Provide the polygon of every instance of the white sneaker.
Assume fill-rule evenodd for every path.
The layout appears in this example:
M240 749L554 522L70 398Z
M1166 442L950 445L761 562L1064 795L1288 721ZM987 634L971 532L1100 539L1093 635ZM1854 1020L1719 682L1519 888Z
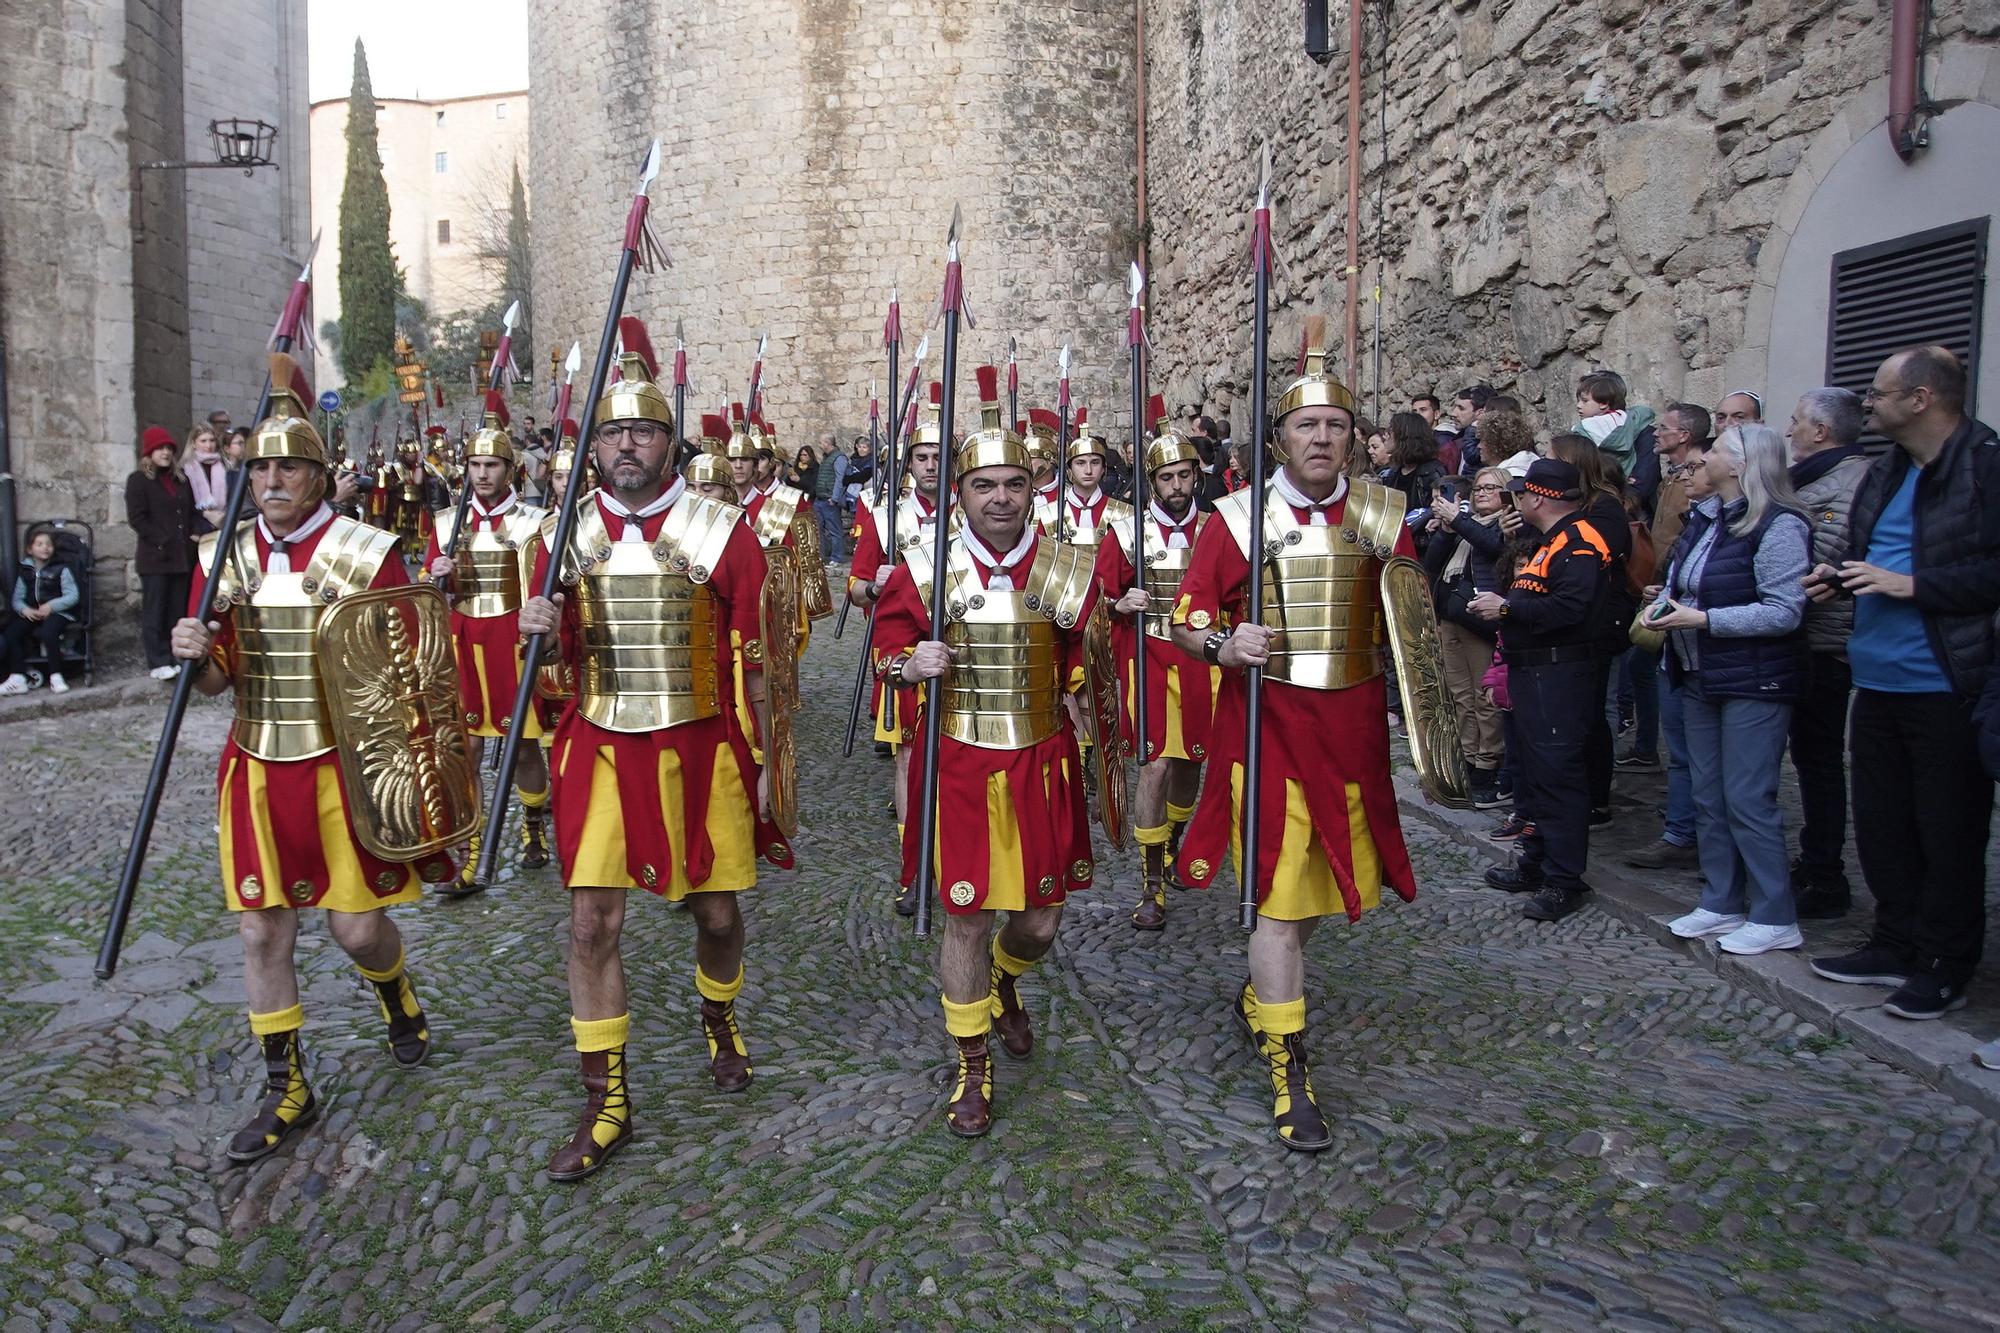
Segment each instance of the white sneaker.
M1973 1060L1986 1069L2000 1070L2000 1037L1988 1042L1975 1050Z
M151 669L149 674L153 679L161 681L173 680L178 674L178 668L171 665L165 665Z
M26 677L20 673L15 673L8 676L4 681L0 681L0 695L21 695L28 692L29 686Z
M62 673L51 673L48 679L48 687L52 693L66 693L70 689Z
M1668 928L1675 936L1686 939L1695 939L1729 934L1746 924L1747 918L1739 914L1721 914L1706 909L1699 908L1668 923Z
M1718 941L1718 947L1723 951L1740 955L1754 955L1776 950L1796 949L1803 945L1803 937L1796 924L1782 925L1744 924Z

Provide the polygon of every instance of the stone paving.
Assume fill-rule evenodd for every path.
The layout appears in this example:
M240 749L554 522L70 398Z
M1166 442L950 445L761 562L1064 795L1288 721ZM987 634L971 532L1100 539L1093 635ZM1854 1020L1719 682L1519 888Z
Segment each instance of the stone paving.
M751 894L745 1019L758 1077L747 1095L717 1095L705 1075L687 921L656 901L635 901L628 932L638 1139L599 1177L564 1188L540 1174L578 1107L563 982L564 900L552 872L515 872L483 899L397 908L438 1044L426 1068L396 1071L379 1043L374 1006L315 916L300 936L308 1053L326 1116L293 1150L245 1169L225 1164L220 1144L248 1113L261 1072L243 1023L239 952L215 884L211 769L228 713L211 702L192 712L119 977L92 982L91 956L159 719L151 700L0 725L0 777L13 825L0 870L0 1328L665 1328L1958 1329L2000 1327L2000 1126L1594 909L1551 928L1522 922L1511 899L1476 888L1477 853L1410 820L1422 897L1320 932L1310 948L1311 1047L1338 1145L1317 1159L1286 1155L1268 1133L1268 1082L1227 1018L1245 958L1230 891L1175 896L1163 935L1130 931L1131 862L1071 907L1056 950L1023 987L1042 1040L1030 1063L1001 1062L997 1131L976 1144L951 1139L938 1119L948 1071L930 954L891 911L887 762L836 750L855 643L820 634L807 659L802 867Z

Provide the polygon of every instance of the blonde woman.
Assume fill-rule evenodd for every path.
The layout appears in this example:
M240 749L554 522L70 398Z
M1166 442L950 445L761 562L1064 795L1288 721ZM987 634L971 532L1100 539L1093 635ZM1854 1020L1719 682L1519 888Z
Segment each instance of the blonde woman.
M230 475L229 466L223 456L217 434L211 426L203 423L192 427L188 433L182 456L182 466L189 484L197 514L194 532L198 536L218 529L226 506Z

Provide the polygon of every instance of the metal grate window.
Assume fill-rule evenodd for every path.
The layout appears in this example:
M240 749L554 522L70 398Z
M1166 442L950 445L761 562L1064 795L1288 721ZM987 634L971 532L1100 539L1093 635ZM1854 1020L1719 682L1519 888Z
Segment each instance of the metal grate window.
M1966 415L1975 415L1989 220L1982 217L1835 254L1832 266L1826 384L1864 392L1884 358L1897 351L1914 345L1941 344L1960 358L1968 373ZM1870 434L1862 439L1872 450L1886 442Z

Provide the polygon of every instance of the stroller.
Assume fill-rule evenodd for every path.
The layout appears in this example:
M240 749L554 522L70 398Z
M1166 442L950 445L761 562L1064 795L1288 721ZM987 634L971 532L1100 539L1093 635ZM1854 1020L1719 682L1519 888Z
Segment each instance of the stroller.
M69 613L73 621L64 629L60 643L60 661L51 662L39 643L34 641L23 671L32 689L41 689L50 673L59 671L72 679L79 673L86 684L94 670L93 603L94 531L90 524L77 518L35 521L24 526L22 550L28 533L48 532L56 545L53 563L69 567L79 590L79 600ZM6 572L5 603L10 607L18 567Z

